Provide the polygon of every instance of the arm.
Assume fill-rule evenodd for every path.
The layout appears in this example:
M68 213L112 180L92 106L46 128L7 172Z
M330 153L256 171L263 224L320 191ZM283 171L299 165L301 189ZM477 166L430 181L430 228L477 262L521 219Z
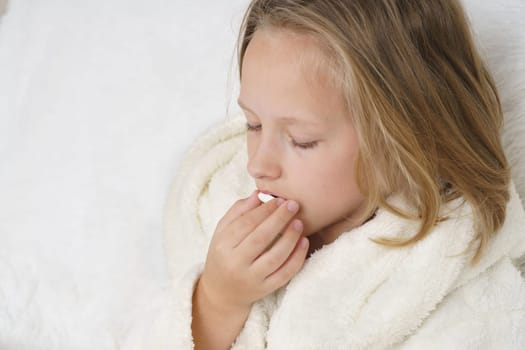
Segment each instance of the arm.
M179 174L172 186L165 211L166 249L170 272L174 278L175 295L171 299L174 304L165 306L174 313L174 321L170 329L174 345L171 349L185 349L204 348L208 339L214 339L216 335L213 330L226 327L225 317L232 314L232 310L245 310L241 321L232 321L237 324L235 333L241 332L252 304L284 284L300 269L305 257L307 248L294 249L301 235L299 230L287 227L294 214L276 206L274 200L262 205L255 195L237 202L219 222L214 221L223 213L225 203L238 197L234 189L220 188L221 201L215 202L217 194L210 185L210 176L220 179L221 173L216 173L214 169L223 168L238 153L244 143L245 124L243 119L236 119L211 132L196 142L185 161L181 164ZM279 232L284 234L273 249L261 255L263 251ZM231 165L235 169L244 169L244 164L236 164ZM206 293L202 293L202 285L207 285ZM207 295L209 300L202 300L201 295ZM221 305L219 309L206 304ZM208 205L203 209L199 206L203 203ZM223 199L231 194L229 201Z
M199 280L193 295L192 328L193 337L196 350L218 349L229 349L236 338L241 331L250 311L251 308L231 306L227 306L216 301L209 295L208 296Z
M241 332L247 319L253 304L287 283L302 268L309 243L301 234L303 225L297 220L292 220L298 210L298 205L288 206L284 200L273 200L262 205L255 194L234 204L218 224L209 248L204 270L193 292L192 319L191 330L195 348L199 350L220 349L229 349ZM281 231L282 235L276 240Z

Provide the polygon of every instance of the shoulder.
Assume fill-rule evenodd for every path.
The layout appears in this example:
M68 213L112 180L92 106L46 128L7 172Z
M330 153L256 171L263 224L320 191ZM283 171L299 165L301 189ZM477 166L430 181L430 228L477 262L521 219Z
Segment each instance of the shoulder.
M178 212L182 208L194 207L202 191L207 185L213 175L219 168L230 160L238 152L244 141L244 124L240 117L232 117L212 127L196 139L178 166L168 194L165 209L165 217Z
M192 144L190 148L178 166L177 172L171 187L171 192L178 194L186 187L184 184L189 178L198 178L205 176L219 164L230 158L239 149L239 145L243 142L245 131L245 124L240 116L233 116L211 127L197 138Z
M253 190L253 186L250 182L245 170L246 161L245 132L245 121L239 115L228 119L213 127L197 138L179 165L165 202L163 220L165 249L170 271L176 274L181 273L186 265L193 262L197 262L203 258L212 235L217 221L235 201L243 196L249 189Z
M442 349L492 349L496 348L515 349L525 349L525 280L516 262L524 253L525 238L522 229L525 224L525 213L512 183L510 185L511 198L507 206L507 215L504 225L489 243L480 261L473 265L466 264L456 282L452 284L440 302L414 334L403 345L402 349Z
M522 276L507 257L474 278L464 285L448 294L414 334L403 344L402 349L495 349L525 349L525 283Z

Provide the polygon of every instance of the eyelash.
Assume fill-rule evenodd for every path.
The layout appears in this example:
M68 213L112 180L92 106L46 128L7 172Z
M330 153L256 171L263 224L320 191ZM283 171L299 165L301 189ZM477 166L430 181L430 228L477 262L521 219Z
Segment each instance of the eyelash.
M317 141L313 141L304 143L298 143L294 140L292 138L292 145L299 148L304 149L310 149L315 147L318 143ZM253 125L246 123L246 128L248 132L257 132L261 130L262 129L262 125Z

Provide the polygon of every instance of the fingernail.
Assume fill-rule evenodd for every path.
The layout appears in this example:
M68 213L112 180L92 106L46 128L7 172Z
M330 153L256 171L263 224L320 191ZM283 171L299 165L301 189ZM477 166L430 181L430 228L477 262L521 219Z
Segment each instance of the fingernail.
M287 205L287 209L291 212L296 212L298 209L298 204L294 201L289 201Z
M301 232L303 228L302 222L299 220L294 220L293 226L296 231Z
M277 204L278 206L282 205L285 201L284 199L280 198L277 199Z

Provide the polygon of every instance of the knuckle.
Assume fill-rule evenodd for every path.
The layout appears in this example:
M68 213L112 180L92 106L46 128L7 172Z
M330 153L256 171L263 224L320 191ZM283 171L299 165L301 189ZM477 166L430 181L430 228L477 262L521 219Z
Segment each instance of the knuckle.
M248 217L244 217L243 221L243 225L244 224L250 227L254 227L258 224L258 220L252 216L246 216Z
M292 252L299 238L296 232L289 232L289 230L288 230L284 232L284 234L278 239L281 241L282 249L287 251L287 256L288 256L292 257Z
M278 211L277 209L277 214L281 220L286 221L291 220L289 219L295 215L295 214L296 213L289 210L286 208L286 204L284 204L280 206Z
M292 223L288 225L285 231L284 237L288 238L286 239L292 241L295 243L299 240L302 235L301 233L296 230L293 226L293 223Z
M211 246L210 249L212 253L213 254L219 257L227 256L226 255L226 247L224 243L222 242L217 242L217 243Z
M266 264L270 269L275 269L279 267L283 262L283 260L280 255L274 254L273 254L268 257Z
M302 264L302 261L300 255L294 253L291 257L286 267L286 272L289 279L296 275L300 268Z
M238 236L241 232L243 228L243 222L239 221L234 221L236 222L231 223L229 227L228 228L228 236L230 237L234 237Z
M224 270L227 274L231 278L234 280L240 279L241 275L239 272L239 265L240 264L236 263L235 259L225 259L224 264Z
M286 269L284 269L278 273L275 277L275 283L281 286L285 284L290 280L292 276L290 275Z
M221 231L224 225L225 225L225 221L226 221L225 217L222 217L218 222L216 226L216 230L215 232Z
M275 200L270 201L270 202L263 204L262 208L263 212L267 215L269 215L275 211L280 207L277 205Z
M257 247L262 247L268 245L268 243L266 237L264 237L264 235L259 234L255 234L254 236L253 234L252 241L251 239L253 245Z

